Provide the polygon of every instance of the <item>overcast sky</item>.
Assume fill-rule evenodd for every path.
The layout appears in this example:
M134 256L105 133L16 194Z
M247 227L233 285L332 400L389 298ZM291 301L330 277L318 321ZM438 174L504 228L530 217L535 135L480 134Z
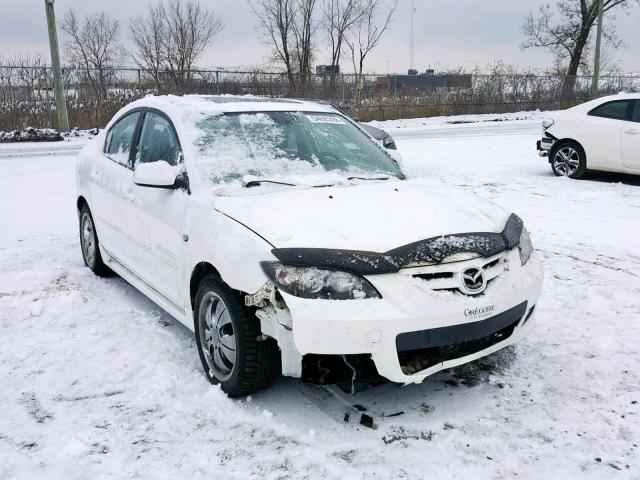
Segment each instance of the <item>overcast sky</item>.
M551 62L551 55L541 50L522 51L519 46L523 39L519 31L525 14L541 5L545 0L415 0L415 67L422 71L430 66L438 70L446 68L483 66L496 60L527 67L534 66L547 67ZM212 67L218 66L229 67L265 65L269 63L269 48L262 43L256 27L257 22L245 0L201 0L201 4L214 8L217 14L223 18L226 26L212 47L208 49L200 62L201 66ZM23 51L48 53L46 22L43 0L0 0L0 55L9 55ZM383 73L405 71L409 65L410 0L399 0L399 6L390 29L365 66L366 70ZM123 43L128 46L128 18L146 12L148 0L56 0L58 21L67 9L74 8L81 14L103 10L120 20ZM624 70L640 72L640 8L635 8L630 15L619 11L616 21L621 39L627 44L627 48L607 54L611 62L617 62ZM323 34L319 32L315 39L319 52L316 65L328 61ZM343 71L350 70L350 63L343 62ZM65 39L60 31L61 43Z

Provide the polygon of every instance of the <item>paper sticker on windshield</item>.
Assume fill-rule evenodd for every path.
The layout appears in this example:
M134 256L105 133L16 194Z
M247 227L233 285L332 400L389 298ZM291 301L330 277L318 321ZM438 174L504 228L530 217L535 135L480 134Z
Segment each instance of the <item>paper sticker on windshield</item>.
M305 114L306 118L312 123L323 124L345 124L344 119L337 115L331 114Z

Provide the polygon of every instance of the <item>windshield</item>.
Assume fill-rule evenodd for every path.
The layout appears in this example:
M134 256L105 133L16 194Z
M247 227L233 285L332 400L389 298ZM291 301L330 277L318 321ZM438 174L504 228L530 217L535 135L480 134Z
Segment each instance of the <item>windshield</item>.
M341 115L330 113L288 112L273 112L230 113L208 116L195 124L201 134L195 142L199 151L198 167L206 178L217 185L240 181L245 184L259 180L272 180L313 176L328 172L346 173L346 177L392 177L404 178L397 164L366 135Z

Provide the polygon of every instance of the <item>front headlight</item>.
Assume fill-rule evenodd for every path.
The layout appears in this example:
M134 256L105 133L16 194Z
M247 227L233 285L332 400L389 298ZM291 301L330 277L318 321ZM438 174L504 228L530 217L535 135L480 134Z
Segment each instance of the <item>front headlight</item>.
M382 298L377 290L364 278L346 271L329 270L312 267L299 267L284 265L278 262L261 262L262 269L265 274L278 288L284 292L297 297L311 299L321 299L344 300L371 298Z
M525 265L530 258L533 251L532 243L527 229L523 225L518 248L521 260L521 265Z

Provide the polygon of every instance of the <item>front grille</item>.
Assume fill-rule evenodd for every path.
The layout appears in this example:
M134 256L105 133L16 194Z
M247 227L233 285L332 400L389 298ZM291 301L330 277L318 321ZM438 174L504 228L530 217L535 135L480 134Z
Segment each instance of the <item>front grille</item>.
M419 280L422 287L431 290L456 292L460 290L461 278L462 272L467 268L472 267L483 268L486 280L488 286L507 269L506 256L506 252L502 252L490 258L475 258L468 260L458 262L444 263L442 264L401 269L399 273L410 276L415 279Z
M479 352L505 340L511 336L518 323L527 311L527 301L496 316L481 321L465 324L400 334L396 339L396 345L399 360L403 373L410 375L421 371L446 361L455 359Z
M498 258L484 265L483 269L489 269L494 267L498 265L501 259L499 258Z
M417 274L412 277L417 278L428 281L440 279L447 279L452 278L454 274L451 272L436 272L434 273Z

